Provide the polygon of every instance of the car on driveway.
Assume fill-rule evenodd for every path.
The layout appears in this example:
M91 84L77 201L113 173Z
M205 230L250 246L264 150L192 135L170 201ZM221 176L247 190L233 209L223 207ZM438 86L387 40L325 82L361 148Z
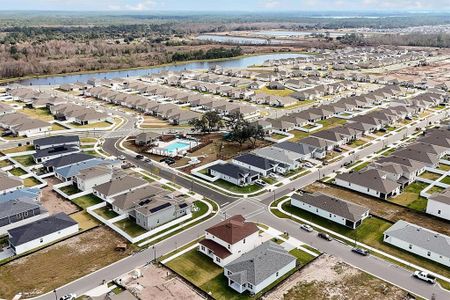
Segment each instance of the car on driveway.
M369 251L361 248L354 247L351 251L358 254L363 256L367 256L369 255Z
M329 235L325 233L320 232L318 233L318 237L319 237L328 241L332 241L332 239Z
M308 168L312 168L315 166L309 162L307 162L303 165Z
M426 272L422 271L416 271L413 273L413 277L414 277L429 283L432 284L436 283L436 278L432 275Z
M139 154L134 157L139 160L145 159L144 158L144 156Z
M313 230L312 226L311 226L307 224L303 224L299 227L302 229L308 232L312 232Z
M169 165L170 165L175 163L175 160L173 158L167 157L162 159L161 158L160 162L165 163Z
M124 155L120 155L119 154L118 159L123 160L125 160L126 159Z
M260 180L257 180L256 179L255 184L260 186L263 187L264 187L268 185L265 181L258 179Z

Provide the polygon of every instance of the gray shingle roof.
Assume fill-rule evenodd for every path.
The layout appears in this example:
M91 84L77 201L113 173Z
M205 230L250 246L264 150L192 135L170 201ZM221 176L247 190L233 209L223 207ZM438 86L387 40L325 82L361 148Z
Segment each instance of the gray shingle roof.
M250 283L253 285L257 285L284 267L297 260L296 258L287 252L283 247L272 242L269 241L262 244L249 252L246 253L232 262L225 266L225 269L232 272L231 279L241 284L246 283Z
M19 227L7 231L9 232L10 238L9 240L12 245L17 246L50 234L67 228L72 226L78 224L77 222L72 219L64 213L59 213L54 215Z
M23 181L18 177L13 176L9 176L8 174L0 170L0 192L6 190L22 186L23 185Z
M279 164L278 162L268 159L249 153L248 153L235 158L234 159L234 160L256 167L265 170L269 170L273 168L274 166Z
M57 168L61 167L66 166L91 159L97 158L94 156L83 153L73 153L75 154L71 154L61 157L46 161L43 165L46 167L50 167Z
M33 141L33 145L41 147L43 146L47 146L57 144L63 144L80 142L80 141L79 137L75 135L71 136L64 136L60 135L58 136L54 136L43 138L37 139Z
M224 164L217 164L210 167L208 168L210 169L225 175L238 179L244 177L248 174L249 175L253 175L258 174L257 172L240 167L239 166L228 163Z
M4 202L0 202L0 219L6 217L12 216L22 212L32 210L40 207L38 204L33 202L33 200L29 199L14 199L16 200L11 200Z
M406 242L423 248L446 257L450 257L450 237L433 231L407 222L402 220L397 221L397 222L384 232L384 235L388 235L396 238Z
M393 191L401 185L396 182L386 178L384 178L384 173L378 170L373 169L369 169L360 172L346 173L337 175L335 179L340 179L357 185L365 187L370 188L376 191L387 194Z
M324 210L351 221L356 222L361 220L363 214L364 214L370 210L365 207L358 205L336 198L325 195L320 193L314 194L302 193L304 194L293 194L290 198L309 204L313 206Z
M114 195L125 192L143 185L149 183L144 179L131 176L127 176L118 178L92 188L101 194L108 196Z

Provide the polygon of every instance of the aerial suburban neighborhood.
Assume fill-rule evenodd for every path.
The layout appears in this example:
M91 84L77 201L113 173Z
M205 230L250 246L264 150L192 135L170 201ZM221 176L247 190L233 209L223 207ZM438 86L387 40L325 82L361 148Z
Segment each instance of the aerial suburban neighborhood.
M285 299L450 299L450 4L432 0L413 3L402 1L305 1L227 1L227 5L205 1L153 1L119 0L92 2L17 0L0 9L0 299L72 300Z

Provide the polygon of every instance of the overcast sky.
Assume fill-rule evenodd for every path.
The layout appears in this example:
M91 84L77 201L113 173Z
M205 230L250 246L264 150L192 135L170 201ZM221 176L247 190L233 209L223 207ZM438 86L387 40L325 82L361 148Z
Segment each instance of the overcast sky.
M341 10L345 11L352 10L420 10L424 11L435 10L437 11L450 10L450 0L0 0L0 10L73 10L96 11L154 11L158 10L227 11L300 11Z

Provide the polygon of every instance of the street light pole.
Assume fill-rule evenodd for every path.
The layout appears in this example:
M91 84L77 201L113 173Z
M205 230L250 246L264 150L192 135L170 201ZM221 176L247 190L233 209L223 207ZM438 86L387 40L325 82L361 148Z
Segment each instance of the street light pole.
M55 299L58 300L57 293L56 289L53 290L53 291L55 295Z

